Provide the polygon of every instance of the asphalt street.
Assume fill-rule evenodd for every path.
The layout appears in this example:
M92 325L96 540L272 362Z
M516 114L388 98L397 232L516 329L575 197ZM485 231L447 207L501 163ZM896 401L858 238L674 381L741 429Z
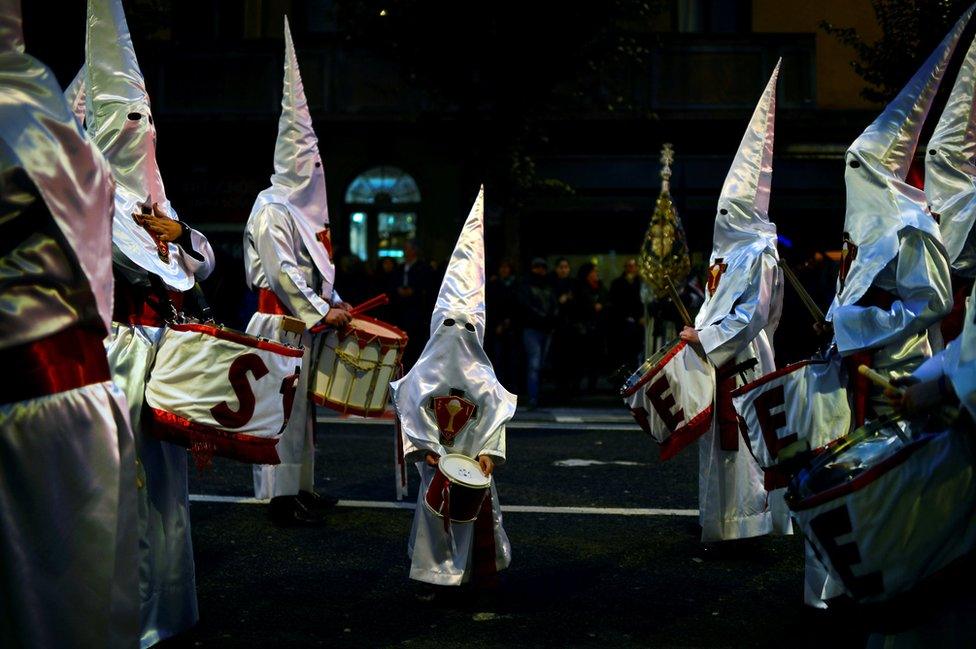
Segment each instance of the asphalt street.
M218 459L207 471L191 470L192 517L201 619L195 630L164 644L168 647L369 647L400 646L421 647L604 646L608 647L721 646L864 647L872 632L911 629L921 624L947 624L944 609L929 596L896 609L815 611L802 606L802 545L799 537L763 538L712 549L701 546L697 521L697 453L690 448L668 462L659 463L655 446L621 413L565 412L518 420L508 432L508 463L496 470L497 483L514 560L494 596L460 590L452 601L422 602L407 575L406 545L418 480L412 473L410 497L397 505L394 500L393 423L330 420L317 425L317 488L342 498L326 526L310 529L278 529L268 522L265 505L251 502L251 467ZM939 598L956 591L940 583ZM976 606L962 612L972 621Z

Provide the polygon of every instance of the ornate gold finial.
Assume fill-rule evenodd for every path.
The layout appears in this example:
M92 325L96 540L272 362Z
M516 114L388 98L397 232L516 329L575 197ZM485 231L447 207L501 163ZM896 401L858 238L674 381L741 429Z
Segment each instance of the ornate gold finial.
M643 280L649 284L659 299L669 294L668 278L677 287L683 284L690 270L690 258L684 231L670 196L671 165L674 160L674 152L671 143L664 143L660 158L662 168L660 174L662 181L661 188L641 250L638 261L640 274Z

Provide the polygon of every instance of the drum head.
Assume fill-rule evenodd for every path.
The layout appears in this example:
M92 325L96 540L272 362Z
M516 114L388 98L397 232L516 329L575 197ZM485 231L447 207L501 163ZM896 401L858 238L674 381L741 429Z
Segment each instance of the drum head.
M352 318L348 326L344 331L353 333L362 341L379 340L388 344L405 344L407 337L405 333L395 326L368 316L359 315Z
M902 435L896 424L880 419L858 429L845 438L833 449L829 448L806 469L800 472L791 488L792 496L799 499L804 499L849 483L865 472L880 464L911 442Z
M628 396L634 392L642 383L642 379L655 369L661 361L663 359L674 350L675 346L681 342L678 338L667 343L651 357L643 362L638 369L628 377L620 389L621 396Z
M486 488L490 483L490 478L482 473L479 463L471 458L460 454L449 454L440 457L438 465L441 471L451 481L462 485L477 488Z

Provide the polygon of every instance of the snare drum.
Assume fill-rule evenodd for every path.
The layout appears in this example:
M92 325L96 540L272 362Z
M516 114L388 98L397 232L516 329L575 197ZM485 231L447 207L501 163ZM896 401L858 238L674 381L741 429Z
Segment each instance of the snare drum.
M766 488L770 490L786 486L790 477L809 460L810 454L819 452L829 443L850 432L851 416L843 365L838 354L834 353L825 359L819 357L785 366L732 391L732 400L754 457L765 474Z
M888 420L878 420L831 444L790 482L786 499L801 529L832 578L840 582L849 596L859 601L882 601L904 591L976 548L976 444L968 431L952 430L912 438Z
M326 406L340 412L369 417L383 415L389 396L389 383L397 371L408 336L398 328L367 316L356 315L343 330L327 329L321 335L311 385L310 396L316 404Z
M442 518L446 516L453 522L470 522L476 519L488 494L490 483L490 477L484 475L478 462L464 455L458 454L448 454L440 457L434 476L425 493L424 501L427 508L435 515Z
M176 324L167 326L162 335L145 394L150 416L150 431L159 438L191 449L202 462L214 454L249 463L279 464L276 444L288 420L297 388L304 349L274 342L219 326L206 324Z
M643 430L652 436L660 446L660 458L667 460L709 430L712 420L715 375L713 366L684 341L678 340L666 345L630 376L620 390L620 395Z

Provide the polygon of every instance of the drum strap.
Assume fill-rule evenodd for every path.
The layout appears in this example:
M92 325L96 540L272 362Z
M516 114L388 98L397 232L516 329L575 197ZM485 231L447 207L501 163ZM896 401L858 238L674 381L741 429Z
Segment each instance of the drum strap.
M67 329L39 340L0 351L0 366L14 372L13 379L7 382L6 389L0 392L0 404L4 405L67 391L109 380L110 374L101 335L76 324Z
M868 400L873 385L867 377L859 373L856 369L862 364L873 368L873 352L867 351L861 351L850 355L844 359L847 367L853 404L854 428L858 428L864 425L867 417Z
M280 300L272 290L261 287L258 291L258 312L265 314L274 315L292 316L291 312Z
M483 585L493 585L497 577L496 551L494 531L493 500L490 491L485 496L479 513L474 523L474 533L472 554L473 572L474 579Z
M731 393L737 386L737 376L751 369L758 364L758 359L752 358L737 364L730 363L726 364L716 370L716 421L719 434L720 448L724 451L738 451L740 431L738 416L733 405Z

